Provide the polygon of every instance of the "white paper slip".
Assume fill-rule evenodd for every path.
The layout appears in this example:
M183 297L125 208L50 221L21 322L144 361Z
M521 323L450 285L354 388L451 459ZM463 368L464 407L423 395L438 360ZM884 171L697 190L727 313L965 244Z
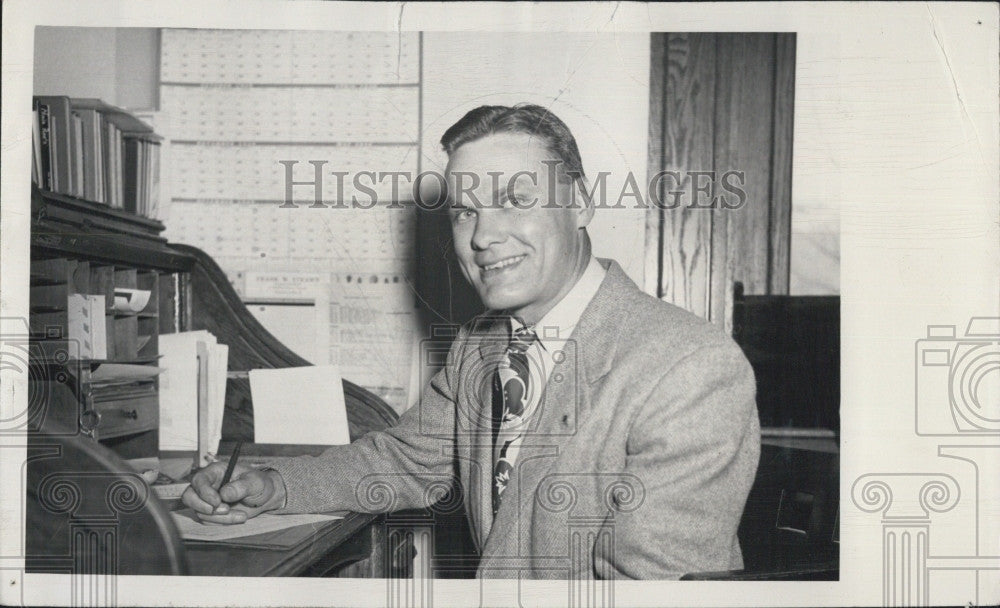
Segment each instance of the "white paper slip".
M221 438L221 429L225 406L225 392L228 356L228 346L199 340L197 347L199 385L198 390L198 427L197 431L198 457L198 466L203 467L212 463L217 456L219 442Z
M207 455L201 461L201 466L207 466L212 460L218 456L218 449L221 438L222 426L225 408L226 377L228 362L229 346L220 344L215 344L208 347L209 361L206 377L207 414L205 418L207 429L205 433L199 433L199 455Z
M350 443L342 381L337 367L332 365L288 368L251 370L249 374L254 416L255 443L342 445Z
M107 359L107 329L105 313L106 300L104 295L88 295L87 298L90 304L91 310L92 331L91 335L92 343L92 357L95 359Z
M279 515L264 513L249 519L245 523L232 525L203 523L189 510L170 513L183 540L211 541L222 541L281 530L305 524L313 524L326 522L343 518L338 516L319 514L301 514Z
M145 309L150 299L151 291L128 288L116 287L114 291L114 301L113 306L115 311L122 312L139 312Z
M67 329L69 338L78 343L81 357L92 359L107 359L106 319L104 313L105 296L77 294L68 294L67 301Z

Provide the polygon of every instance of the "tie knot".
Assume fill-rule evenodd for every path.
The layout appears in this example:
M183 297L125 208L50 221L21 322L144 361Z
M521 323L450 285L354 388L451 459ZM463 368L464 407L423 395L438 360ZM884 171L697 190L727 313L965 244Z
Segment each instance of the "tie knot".
M513 352L524 353L538 339L537 335L533 329L529 327L521 327L514 331L507 349Z

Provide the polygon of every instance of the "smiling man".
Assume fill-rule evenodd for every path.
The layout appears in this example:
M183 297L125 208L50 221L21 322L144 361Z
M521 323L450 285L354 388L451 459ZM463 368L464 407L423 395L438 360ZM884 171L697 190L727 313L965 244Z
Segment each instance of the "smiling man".
M614 261L594 258L587 229L595 210L584 195L585 179L577 144L566 125L542 106L484 106L471 111L443 135L454 247L463 272L490 311L461 328L443 369L432 379L418 406L405 413L394 427L330 449L319 456L291 459L260 470L237 466L232 482L219 489L225 467L218 463L198 472L183 499L206 521L237 524L261 512L374 511L427 507L439 498L442 479L462 485L466 513L480 552L479 577L675 579L687 572L735 569L742 565L736 530L757 466L760 439L752 370L733 340L696 316L642 293ZM391 500L374 504L366 490L377 484L391 489Z

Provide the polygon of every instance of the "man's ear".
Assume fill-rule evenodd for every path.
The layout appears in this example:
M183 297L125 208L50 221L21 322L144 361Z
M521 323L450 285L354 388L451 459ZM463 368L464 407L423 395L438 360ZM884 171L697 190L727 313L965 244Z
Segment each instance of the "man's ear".
M571 207L577 215L577 228L584 228L588 226L594 215L594 201L584 193L591 192L589 185L585 177L581 176L573 180L571 186Z

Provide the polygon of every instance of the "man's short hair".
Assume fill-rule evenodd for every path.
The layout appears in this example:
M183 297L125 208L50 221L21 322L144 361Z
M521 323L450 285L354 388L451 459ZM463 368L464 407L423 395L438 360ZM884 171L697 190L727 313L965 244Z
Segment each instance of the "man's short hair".
M445 132L441 140L441 145L449 156L462 145L498 133L522 133L543 138L549 152L555 155L561 162L559 177L564 181L572 181L584 178L583 166L576 141L566 124L546 108L533 104L518 104L514 106L481 106L471 110Z

